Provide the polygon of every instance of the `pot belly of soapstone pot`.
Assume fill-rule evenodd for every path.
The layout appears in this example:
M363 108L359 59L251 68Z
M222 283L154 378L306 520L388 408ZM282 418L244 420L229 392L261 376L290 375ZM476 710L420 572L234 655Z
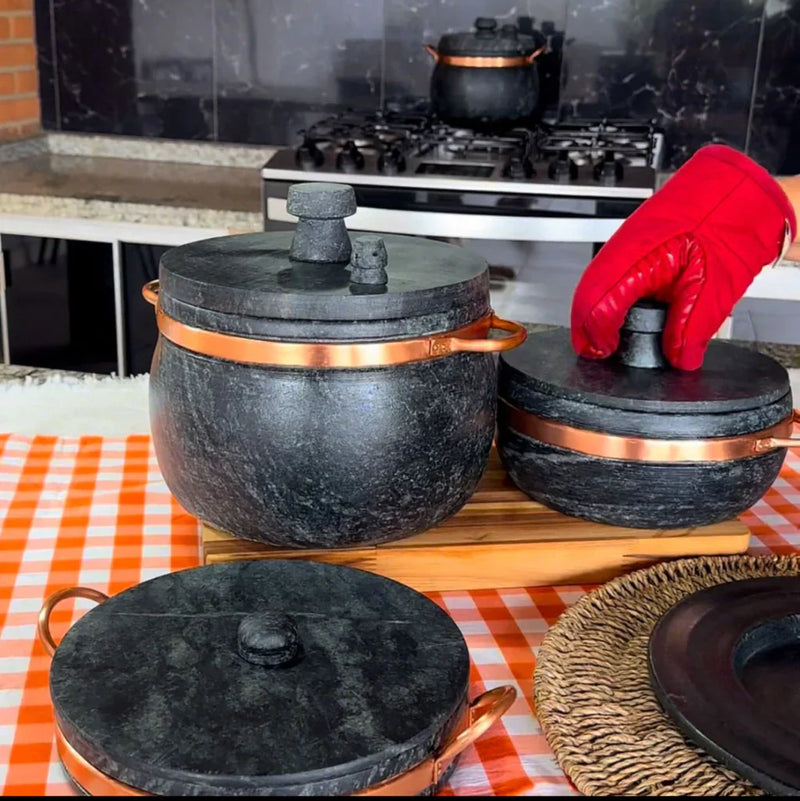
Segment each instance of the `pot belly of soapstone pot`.
M226 362L186 351L161 338L154 354L150 380L150 413L153 442L160 469L169 488L183 508L204 522L239 537L288 547L346 547L391 541L423 532L458 511L473 493L489 459L496 407L496 364L492 354L458 354L440 359L372 369L344 370L283 369Z
M751 458L718 462L688 463L651 463L604 459L545 444L502 426L498 432L498 451L502 462L514 484L534 500L565 514L611 525L635 528L678 528L703 526L731 519L750 507L760 499L777 477L785 457L786 449L780 449Z

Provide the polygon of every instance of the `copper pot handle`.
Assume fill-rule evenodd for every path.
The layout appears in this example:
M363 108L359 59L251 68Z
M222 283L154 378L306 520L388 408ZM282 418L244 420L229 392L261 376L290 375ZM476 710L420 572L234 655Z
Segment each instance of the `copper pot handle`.
M429 44L424 44L423 46L426 51L433 59L435 63L439 61L439 54L437 50L433 45Z
M543 45L537 49L532 53L526 57L527 63L532 64L538 56L546 52L547 50L547 45Z
M160 281L156 279L145 284L142 289L142 294L145 300L153 306L157 305Z
M453 337L444 337L432 346L434 350L439 348L448 352L478 352L482 353L506 351L516 347L524 342L527 337L527 330L522 324L500 318L492 313L490 319L489 330L494 329L505 331L511 334L507 337L492 339L476 339Z
M109 596L95 589L83 587L73 587L60 590L50 595L44 603L39 614L37 628L38 636L49 656L53 657L57 646L50 630L50 616L55 606L63 600L73 597L87 598L100 604L108 600Z
M792 437L768 437L759 439L754 442L754 452L759 453L780 448L796 448L800 447L800 438ZM792 424L800 423L800 410L792 410L791 420Z
M517 693L515 688L509 685L505 685L488 691L479 696L471 702L469 709L469 725L447 743L443 747L435 757L434 766L434 784L438 783L446 769L458 755L476 741L496 722L502 717L516 699Z

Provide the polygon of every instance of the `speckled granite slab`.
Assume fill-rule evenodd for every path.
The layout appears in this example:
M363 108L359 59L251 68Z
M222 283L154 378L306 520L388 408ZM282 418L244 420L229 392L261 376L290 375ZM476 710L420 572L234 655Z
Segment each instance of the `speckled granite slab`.
M117 158L210 166L252 168L258 170L278 149L270 146L257 146L236 144L154 139L142 137L108 136L89 134L47 132L39 136L17 142L0 145L0 161L15 160L22 157L51 153L57 155L80 156L96 158Z
M0 214L82 219L108 223L127 223L214 230L233 233L263 230L260 169L275 149L270 148L208 143L176 142L85 135L48 134L31 139L0 146Z
M5 384L22 384L29 383L40 384L54 377L69 377L78 378L92 374L44 368L14 365L4 365L0 364L0 385Z

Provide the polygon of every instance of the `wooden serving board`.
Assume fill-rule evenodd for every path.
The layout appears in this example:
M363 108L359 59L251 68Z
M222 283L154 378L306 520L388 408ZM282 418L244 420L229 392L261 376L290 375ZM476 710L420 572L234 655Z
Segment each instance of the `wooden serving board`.
M562 515L528 498L511 483L493 448L490 462L476 492L458 513L431 530L409 538L381 545L341 549L287 549L242 539L201 524L203 562L207 564L250 559L306 559L355 567L393 578L420 591L436 591L599 583L630 570L661 560L688 556L732 554L746 552L750 537L748 528L737 519L705 527L670 530L645 530L609 526Z

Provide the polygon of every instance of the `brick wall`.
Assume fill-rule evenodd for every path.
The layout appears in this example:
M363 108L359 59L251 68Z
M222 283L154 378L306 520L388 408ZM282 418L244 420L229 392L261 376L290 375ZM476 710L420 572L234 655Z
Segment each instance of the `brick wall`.
M0 140L19 139L36 133L41 130L33 7L33 0L0 0Z

